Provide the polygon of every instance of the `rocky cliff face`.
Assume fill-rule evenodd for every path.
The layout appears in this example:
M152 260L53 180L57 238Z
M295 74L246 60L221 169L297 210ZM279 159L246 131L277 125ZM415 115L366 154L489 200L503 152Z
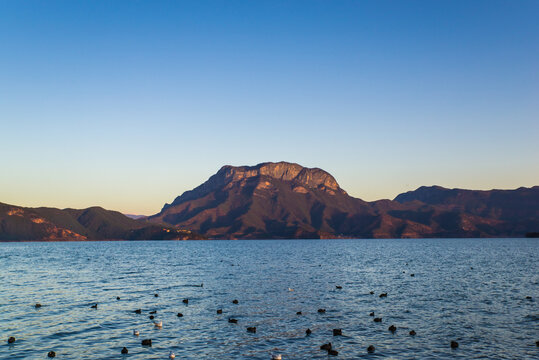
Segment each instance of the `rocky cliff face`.
M509 191L495 191L491 193L466 190L445 189L440 187L423 187L413 192L399 195L394 201L386 200L369 203L349 196L331 175L323 170L306 168L294 163L279 162L240 167L224 166L204 184L179 196L170 204L166 204L161 212L149 218L149 221L161 222L188 228L212 238L319 238L346 237L367 238L521 236L538 226L539 204L533 194L539 193L539 187Z

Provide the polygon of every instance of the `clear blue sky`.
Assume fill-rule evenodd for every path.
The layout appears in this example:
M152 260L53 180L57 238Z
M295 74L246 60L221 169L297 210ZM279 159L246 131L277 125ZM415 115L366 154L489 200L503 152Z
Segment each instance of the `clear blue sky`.
M388 198L423 185L485 189L539 185L539 1L399 1L48 1L0 1L0 201L25 206L84 207L98 205L128 213L153 214L179 194L202 183L224 164L244 165L283 160L328 170L351 195L368 200Z

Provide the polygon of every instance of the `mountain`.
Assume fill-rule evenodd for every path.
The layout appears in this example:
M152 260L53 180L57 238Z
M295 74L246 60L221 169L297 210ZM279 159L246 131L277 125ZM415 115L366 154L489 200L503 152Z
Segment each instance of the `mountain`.
M515 190L495 190L483 191L459 189L448 189L437 186L427 187L423 186L416 190L398 195L394 200L400 203L406 203L418 201L449 212L455 212L468 214L479 217L503 222L516 229L518 234L529 228L537 231L539 223L539 186L528 188L522 187Z
M510 237L522 237L531 231L537 231L539 227L539 186L528 188L521 187L515 190L492 190L486 191L455 189L448 189L437 186L421 187L416 190L399 195L395 198L396 202L413 206L413 204L429 206L448 219L447 225L451 223L451 217L455 220L452 228L467 229L477 236L499 237L503 236Z
M309 238L335 235L334 223L346 222L342 214L362 212L365 202L348 196L331 175L320 169L308 169L299 165L281 162L260 164L253 167L240 167L224 166L206 182L193 190L185 192L170 204L166 204L160 213L150 217L148 221L154 221L173 224L199 231L207 236L217 238ZM365 206L366 212L371 210Z
M467 237L524 236L529 232L537 231L539 226L539 186L529 189L480 191L424 187L398 196L394 201L388 200L368 202L349 196L329 173L317 168L306 168L294 163L280 162L237 167L224 166L207 181L193 190L185 192L170 204L166 204L159 213L147 219L151 222L163 223L190 229L211 238L226 239L297 238L327 238L344 237L367 238L435 237Z
M79 210L75 209L37 208L27 208L0 203L0 241L45 240L100 240L175 239L186 239L201 238L199 235L186 230L160 224L152 224L131 219L116 211L111 211L98 207L94 207Z
M531 188L522 187L515 190L493 190L485 191L458 189L448 189L438 186L433 186L429 187L423 186L414 191L404 193L397 196L394 200L400 203L406 203L416 201L450 210L464 212L476 215L500 220L515 221L526 219L537 219L539 216L539 186L535 186Z

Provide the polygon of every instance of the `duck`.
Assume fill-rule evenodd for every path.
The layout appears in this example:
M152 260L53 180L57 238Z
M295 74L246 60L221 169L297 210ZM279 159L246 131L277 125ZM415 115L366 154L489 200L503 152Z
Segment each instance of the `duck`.
M123 347L121 351L122 354L128 354L128 349L125 347Z
M158 321L154 322L154 326L158 328L162 328L162 321L156 322Z
M176 356L174 352L171 351L169 354L169 359L175 359Z
M138 330L134 330L133 333L134 336L139 336L139 334L140 334Z
M321 345L320 348L321 350L325 350L327 351L331 350L332 346L331 342L329 342L329 343Z
M288 288L288 292L289 291L291 292L295 290L292 288Z
M372 345L369 345L367 349L368 352L370 353L374 353L375 349L376 348Z
M152 344L152 339L143 339L141 342L142 345L145 346L150 346L151 348Z
M275 360L282 360L282 358L281 354L275 354L277 355L272 355L272 358L270 359Z

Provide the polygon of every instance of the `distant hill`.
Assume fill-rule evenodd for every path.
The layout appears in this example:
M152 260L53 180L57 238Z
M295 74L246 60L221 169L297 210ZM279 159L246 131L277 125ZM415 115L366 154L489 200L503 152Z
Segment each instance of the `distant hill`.
M122 214L132 219L139 220L147 218L147 216L145 215L126 214Z
M416 190L398 195L394 200L400 203L410 203L416 201L432 206L441 211L449 213L457 213L489 220L494 223L499 223L492 231L509 236L524 236L527 231L539 231L539 186L528 188L522 187L515 190L492 190L486 191L455 189L448 189L437 186L421 187Z
M225 239L300 238L325 238L346 237L369 238L437 237L523 237L527 233L539 230L539 187L504 190L480 191L425 187L397 196L394 201L386 200L368 202L349 196L329 173L317 168L311 169L293 163L279 162L240 167L224 166L207 181L193 190L185 192L170 204L166 204L158 214L149 217L148 221L180 226L191 229L211 238Z
M0 241L47 240L53 241L60 240L127 240L150 239L160 240L165 239L184 239L203 238L197 234L174 227L148 223L131 219L116 211L111 211L98 207L94 207L79 210L75 209L37 208L27 208L0 203Z

